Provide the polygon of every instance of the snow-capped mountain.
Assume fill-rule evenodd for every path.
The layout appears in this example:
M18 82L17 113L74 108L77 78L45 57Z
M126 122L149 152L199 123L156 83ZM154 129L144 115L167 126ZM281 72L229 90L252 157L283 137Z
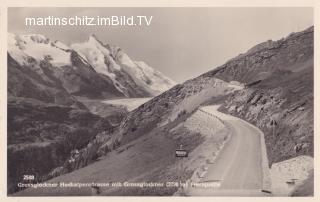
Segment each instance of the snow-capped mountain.
M109 45L105 45L101 42L92 34L87 41L82 43L72 44L71 47L73 49L80 55L88 61L91 66L99 73L103 74L111 78L118 90L125 94L126 96L130 96L130 89L132 86L131 82L139 86L143 92L152 95L157 95L162 92L172 87L175 83L170 79L165 76L160 72L152 68L143 62L137 62L132 60L121 48L114 46ZM131 78L133 81L129 81L125 78Z
M135 62L122 50L118 47L109 45L105 45L94 36L90 36L86 42L74 44L68 46L59 41L54 41L42 35L37 34L19 35L8 33L8 54L24 71L28 70L35 74L40 80L48 85L63 87L69 94L98 98L127 97L148 97L157 95L175 85L173 81L143 62ZM9 68L13 65L8 64Z

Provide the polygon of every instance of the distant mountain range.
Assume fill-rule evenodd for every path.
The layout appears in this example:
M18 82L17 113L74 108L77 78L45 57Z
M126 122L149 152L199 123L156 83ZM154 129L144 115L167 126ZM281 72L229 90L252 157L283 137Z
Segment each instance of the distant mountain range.
M42 35L37 34L23 35L10 34L8 36L8 62L9 78L8 93L13 96L33 98L48 102L54 102L60 104L68 104L77 103L71 96L82 96L92 98L138 97L152 97L172 87L175 83L160 72L150 67L146 63L131 60L129 56L119 47L104 44L92 35L83 43L73 44L69 47L59 41L54 41Z

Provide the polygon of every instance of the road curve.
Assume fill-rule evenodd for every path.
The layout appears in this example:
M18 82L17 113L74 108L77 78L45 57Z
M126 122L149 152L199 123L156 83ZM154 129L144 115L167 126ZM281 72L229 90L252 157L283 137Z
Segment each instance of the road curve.
M189 188L186 192L187 195L197 195L208 196L212 195L229 196L258 196L269 195L261 191L263 188L263 174L260 135L261 131L248 123L240 119L217 111L218 106L208 106L201 109L206 112L221 119L231 131L230 139L227 141L224 147L216 158L213 164L209 164L209 166L206 175L202 178L201 182L217 182L221 186L214 188L207 189L193 188Z

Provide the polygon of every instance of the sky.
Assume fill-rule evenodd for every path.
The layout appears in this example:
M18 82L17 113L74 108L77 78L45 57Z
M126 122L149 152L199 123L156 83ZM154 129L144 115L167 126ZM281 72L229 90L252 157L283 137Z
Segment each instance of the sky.
M223 64L228 60L246 51L257 44L269 40L277 40L287 36L292 32L301 31L313 25L313 8L307 8L239 8L158 8L110 8L8 8L8 31L17 34L42 34L53 40L58 40L68 45L87 40L90 34L95 34L98 39L104 43L119 46L128 54L131 59L138 61L143 61L163 73L177 82L183 82L215 68ZM100 16L107 17L112 15L123 16L132 16L140 15L153 16L150 26L59 26L25 26L25 17L45 17L50 16L59 17L88 16Z

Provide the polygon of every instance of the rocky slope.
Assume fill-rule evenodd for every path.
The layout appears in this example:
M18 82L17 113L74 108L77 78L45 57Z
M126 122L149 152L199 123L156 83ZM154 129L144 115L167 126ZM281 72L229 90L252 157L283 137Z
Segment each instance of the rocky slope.
M258 126L263 131L265 135L269 160L270 164L281 161L300 155L304 154L313 156L313 119L314 106L313 97L313 27L302 32L292 34L288 37L279 41L262 44L257 51L250 51L244 56L236 59L226 64L223 71L219 72L216 76L227 80L230 75L236 75L239 81L246 82L247 88L234 94L227 99L223 108L227 112L240 117ZM254 70L250 69L254 66Z

